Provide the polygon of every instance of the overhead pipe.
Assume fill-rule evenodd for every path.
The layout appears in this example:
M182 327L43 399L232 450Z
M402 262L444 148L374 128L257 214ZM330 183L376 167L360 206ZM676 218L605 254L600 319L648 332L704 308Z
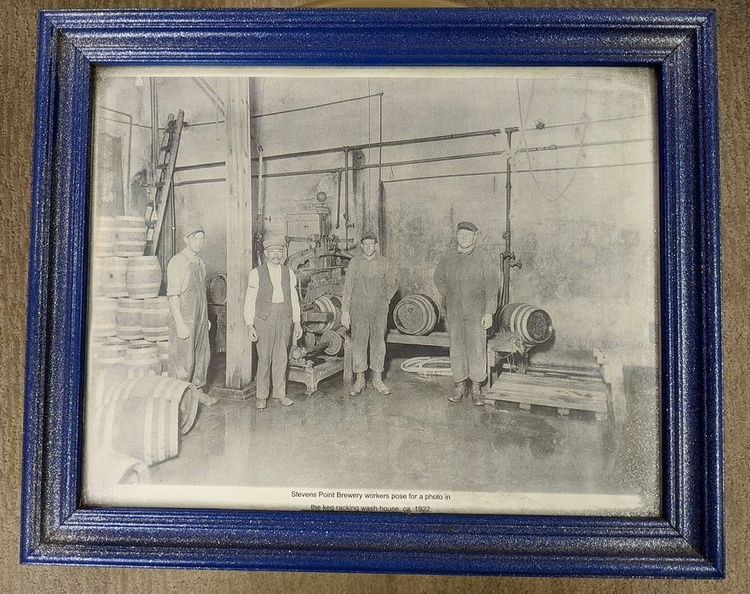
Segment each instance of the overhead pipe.
M445 161L487 157L502 155L506 151L491 151L480 153L471 153L396 162L361 165L362 170L381 167L394 167ZM557 150L578 149L582 147L592 147L639 143L653 140L648 138L640 138L616 141L607 141L578 144L556 145L518 149L515 154ZM343 168L325 168L312 170L301 170L270 174L264 174L264 178L276 178L307 175L334 174L344 170ZM176 167L174 171L187 171L205 168L224 167L226 162L213 162L180 167ZM459 177L472 174L450 174L443 175L409 178L407 179L436 179L442 177ZM535 171L564 171L570 168L552 168L550 169L535 169ZM390 183L394 181L407 181L403 180L386 180L381 183ZM520 172L526 172L530 170L516 170ZM490 174L498 174L503 172L495 172ZM344 149L339 147L338 152ZM264 161L269 159L265 156Z
M579 149L583 147L590 147L629 144L651 141L650 137L633 139L558 145L551 145L527 148L517 150L515 154L547 151L554 150ZM469 153L462 155L454 155L416 160L361 165L361 169L367 169L399 166L468 158L477 158L501 155L505 151L492 151L480 153ZM328 173L335 173L343 169L337 168L325 168L313 170L302 170L272 174L265 174L265 178ZM187 166L175 167L176 172L188 171L197 169L221 167L225 166L227 162L221 161ZM346 149L353 151L352 147L338 147L334 149L326 149L326 152L340 152ZM264 156L264 161L274 160L279 157Z
M505 175L507 172L504 170L500 171L492 171L465 173L447 174L423 176L386 180L381 181L382 185L389 184L416 181L422 181L436 179ZM638 162L595 165L572 167L559 167L535 169L532 172L556 172L589 169L602 169L618 167L640 166L647 165L655 165L656 161L644 161ZM209 179L193 180L173 184L176 186L207 183L224 182L227 178L211 178ZM513 173L532 173L531 169L516 169ZM329 170L324 173L336 173L342 170Z
M376 143L367 143L349 146L349 150L363 150L367 148L384 148L414 144L454 140L486 136L495 136L506 133L504 128L498 128L467 132L389 141L380 141ZM536 126L524 129L524 131L538 131L561 127L567 127L579 125L622 120L644 117L644 115L632 115L609 118L604 118L582 122L572 122L557 124L543 124L541 128ZM266 156L266 161L330 154L338 152L343 148L339 146L313 150Z
M275 112L273 112L251 116L251 119L256 119L260 118L285 114L308 110L317 109L323 107L367 99L380 95L382 98L383 92L375 94L371 94L364 96L356 97L319 104Z
M490 171L455 174L447 174L385 180L381 183L386 184L437 179L486 176L506 175L508 171ZM556 167L550 168L534 169L533 172L548 172L571 171L577 169L598 169L618 167L638 166L647 165L655 165L656 161L645 161L640 162L609 164L572 167ZM516 169L513 173L532 173L531 169Z
M362 165L360 169L368 169L382 167L392 167L446 161L497 156L503 154L507 151L491 151L479 153L470 153L420 159L377 164ZM590 147L629 144L651 141L650 137L625 140L570 144L564 145L552 145L520 149L515 154L556 150L579 149L583 147ZM271 174L267 174L266 177L282 177L335 172L337 169L321 169L317 170L302 170ZM351 146L346 148L351 151Z

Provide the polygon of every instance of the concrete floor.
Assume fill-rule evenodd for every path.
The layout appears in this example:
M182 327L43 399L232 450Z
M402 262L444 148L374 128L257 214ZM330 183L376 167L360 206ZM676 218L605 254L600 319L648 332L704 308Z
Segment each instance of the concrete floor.
M394 394L382 397L369 386L359 397L349 397L340 374L321 382L318 392L306 396L304 384L288 382L288 394L296 403L288 408L270 399L268 409L257 412L254 401L222 401L211 407L201 406L194 428L182 438L179 457L151 468L151 480L156 484L268 487L315 487L326 485L356 489L435 489L465 491L533 491L591 493L637 493L648 480L649 452L639 451L630 439L624 441L610 420L596 421L593 414L571 411L570 417L560 417L555 410L534 406L530 412L509 404L474 407L469 398L457 404L446 401L454 383L450 377L425 378L399 370L405 352L393 349L386 380ZM218 357L208 379L223 377L222 361Z

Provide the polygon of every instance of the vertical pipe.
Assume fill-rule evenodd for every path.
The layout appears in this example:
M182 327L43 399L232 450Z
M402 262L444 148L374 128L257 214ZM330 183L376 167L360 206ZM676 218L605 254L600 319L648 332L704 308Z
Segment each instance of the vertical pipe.
M158 103L156 80L154 77L149 77L150 98L151 132L151 173L153 182L155 183L155 167L158 161L159 151L159 146Z
M171 254L169 254L165 261L169 262L169 259L177 253L176 236L176 208L175 204L176 198L174 194L174 189L173 185L170 189L170 196L169 196L171 215L171 223L170 227L171 235Z
M349 151L348 147L344 147L344 182L345 186L344 211L345 233L345 240L348 240L349 236L349 226L350 228L349 219Z
M512 187L512 163L511 165L512 153L511 149L512 143L512 133L518 130L518 128L506 128L507 139L509 155L506 161L506 203L505 207L506 221L506 227L503 236L505 240L505 250L502 256L502 264L503 280L500 304L501 308L509 303L509 295L510 271L512 255L511 248L511 209Z
M264 154L263 147L256 142L256 145L259 152L258 169L258 185L257 208L257 225L255 233L255 244L253 247L253 267L260 263L260 254L262 251L262 240L261 242L264 213L265 199L264 159Z

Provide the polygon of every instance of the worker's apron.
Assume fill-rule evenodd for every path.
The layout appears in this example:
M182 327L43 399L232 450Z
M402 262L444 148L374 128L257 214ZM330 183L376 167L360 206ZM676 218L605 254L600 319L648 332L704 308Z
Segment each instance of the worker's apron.
M206 378L210 357L210 348L208 334L208 323L205 273L200 261L195 259L188 262L189 279L186 288L178 297L182 317L190 332L188 338L183 340L178 338L173 317L169 317L170 340L169 374L174 378L194 384L198 388L203 388L206 382Z

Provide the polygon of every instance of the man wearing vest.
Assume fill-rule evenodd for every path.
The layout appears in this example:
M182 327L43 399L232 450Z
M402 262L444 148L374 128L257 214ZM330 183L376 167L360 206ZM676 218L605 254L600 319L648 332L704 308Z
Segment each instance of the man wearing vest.
M289 268L282 264L286 242L282 237L268 237L263 243L266 262L250 272L244 310L244 315L252 341L257 341L258 365L256 377L256 409L261 410L266 408L270 390L271 379L273 384L273 397L284 406L291 406L294 402L286 396L286 379L289 351L292 335L295 342L303 335L300 319L300 308L296 276Z

